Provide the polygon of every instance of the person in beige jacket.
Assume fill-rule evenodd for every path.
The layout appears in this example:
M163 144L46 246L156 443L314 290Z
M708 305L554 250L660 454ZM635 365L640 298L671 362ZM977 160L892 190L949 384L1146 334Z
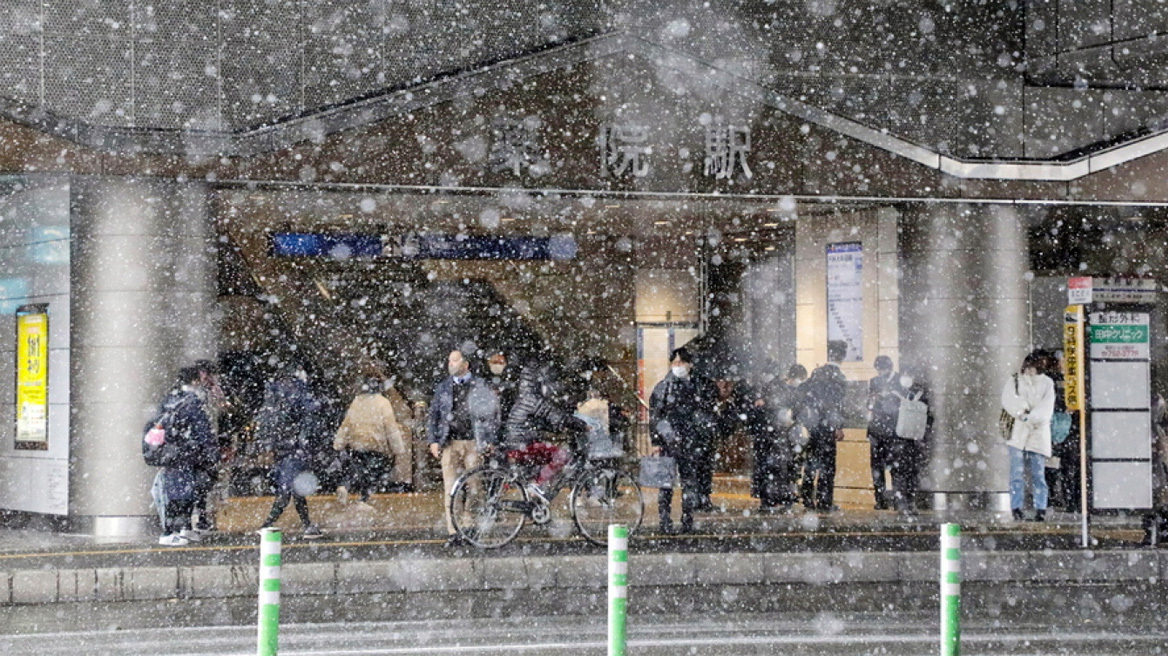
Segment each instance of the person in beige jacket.
M333 448L338 451L347 451L349 455L349 470L347 491L359 494L361 503L367 503L376 478L375 472L378 456L390 456L399 460L407 457L407 447L403 432L397 420L390 400L381 393L384 380L378 376L371 376L363 382L349 407L333 441Z

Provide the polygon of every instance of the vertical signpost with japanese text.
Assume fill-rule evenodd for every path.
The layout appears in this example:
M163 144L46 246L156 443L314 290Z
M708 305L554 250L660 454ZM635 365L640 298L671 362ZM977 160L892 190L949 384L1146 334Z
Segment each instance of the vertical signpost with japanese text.
M1066 308L1064 322L1064 360L1066 368L1064 382L1064 399L1067 412L1076 413L1080 437L1086 435L1086 417L1084 397L1086 385L1085 351L1084 347L1086 314L1083 305L1072 305ZM1081 544L1085 549L1089 544L1089 520L1087 490L1087 439L1079 438L1080 508L1084 509L1081 524ZM1072 302L1077 299L1072 295Z
M16 316L17 341L16 358L16 429L15 448L25 450L48 450L48 359L49 321L47 304L23 306L17 309Z

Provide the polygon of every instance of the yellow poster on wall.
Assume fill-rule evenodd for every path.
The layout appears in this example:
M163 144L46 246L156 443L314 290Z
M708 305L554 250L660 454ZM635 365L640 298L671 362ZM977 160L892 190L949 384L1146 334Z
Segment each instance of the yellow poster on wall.
M17 310L16 413L17 423L15 448L41 450L48 449L48 315L46 306L27 306Z

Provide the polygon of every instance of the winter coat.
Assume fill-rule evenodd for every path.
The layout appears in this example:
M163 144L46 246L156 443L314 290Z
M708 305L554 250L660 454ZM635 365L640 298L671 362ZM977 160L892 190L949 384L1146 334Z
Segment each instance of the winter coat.
M543 440L548 434L571 433L574 438L584 438L589 428L584 421L574 416L576 403L566 407L556 400L565 397L549 367L525 367L520 377L515 403L506 419L504 442L508 449L518 449ZM582 443L573 446L583 447Z
M368 452L404 456L407 451L406 442L401 428L397 421L391 402L380 393L362 393L354 397L333 440L333 448L338 451L347 449L360 452Z
M714 385L705 378L691 374L686 378L679 378L671 372L655 386L650 398L650 433L652 444L670 451L680 448L687 451L694 449L705 449L711 446L717 426L714 411L717 395Z
M837 364L830 363L815 369L809 378L801 384L799 390L804 396L804 403L799 417L800 421L813 435L836 431L844 427L844 404L846 396L847 379Z
M897 374L893 373L890 377L876 376L869 380L869 388L868 409L870 413L870 418L868 426L868 435L876 437L895 437L899 411L900 398L905 394L899 383Z
M799 421L800 409L805 399L798 386L793 386L781 379L776 379L766 386L761 397L766 405L758 409L766 418L766 435L756 435L755 439L764 438L776 444L791 446L804 444L803 429Z
M1055 405L1055 395L1053 379L1043 374L1030 375L1018 374L1010 378L1004 386L1001 397L1002 408L1015 418L1014 426L1007 445L1024 451L1036 452L1050 458L1052 450L1051 423Z
M258 443L273 453L277 461L287 458L292 458L307 463L312 461L312 432L320 407L306 383L298 378L288 377L272 381L265 388L263 403L256 416L256 438Z
M201 397L193 387L185 386L171 391L163 401L159 415L169 412L171 419L171 427L167 432L166 438L168 443L177 449L177 461L167 469L193 470L213 467L218 461L219 453L217 440L211 428Z
M470 411L473 436L479 449L496 444L499 438L499 406L497 396L487 383L481 379L472 375L468 381L460 384L470 384L471 388L468 393L467 404ZM428 442L444 448L448 444L454 403L454 377L447 377L436 386L429 412L427 427Z

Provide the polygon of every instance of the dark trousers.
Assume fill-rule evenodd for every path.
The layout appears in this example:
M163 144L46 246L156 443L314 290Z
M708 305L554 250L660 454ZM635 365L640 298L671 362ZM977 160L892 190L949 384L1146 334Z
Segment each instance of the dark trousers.
M801 489L801 496L804 504L808 509L829 510L834 506L834 484L836 469L837 444L834 431L817 429L810 432L810 437L806 449L806 458Z
M696 490L699 497L699 506L704 506L709 504L713 489L713 478L715 470L716 456L716 448L712 446L702 447L695 451L694 456L698 485Z
M176 534L181 532L182 530L191 528L191 516L194 504L194 500L168 500L166 504L165 513L165 521L164 532L167 534Z
M900 438L879 434L869 433L868 438L870 446L870 464L876 508L883 509L887 507L888 498L885 474L886 470L890 469L892 444Z
M1050 493L1050 506L1062 507L1068 512L1079 512L1081 505L1081 480L1079 444L1077 427L1071 430L1071 435L1062 443L1052 445L1052 455L1059 458L1060 465L1059 469L1046 468L1045 475Z
M283 513L287 506L289 501L293 501L301 522L306 527L310 525L309 512L308 506L306 498L296 493L290 489L278 489L276 495L276 497L268 517L264 524L264 527L269 527L275 524Z
M380 454L370 452L350 451L348 455L348 462L346 478L346 485L351 493L359 494L361 501L368 501L371 493L376 488L381 476L379 468L383 460Z
M888 461L891 471L893 487L893 502L897 510L904 512L914 510L916 496L919 485L920 443L916 441L899 438L889 438L887 442L887 451Z
M213 519L208 512L207 505L210 494L217 480L218 472L213 468L198 470L195 476L194 497L192 508L192 512L197 512L199 517L198 522L198 529L212 529L214 525Z
M792 449L785 441L779 439L773 434L755 436L753 443L755 461L752 484L753 492L759 498L761 507L774 507L780 505L788 505L794 502L793 486L794 474Z
M693 531L693 512L702 504L703 467L701 459L705 453L685 452L681 453L666 449L665 454L675 459L682 488L682 510L681 525L683 531ZM670 488L660 488L658 500L659 517L662 529L672 528L671 509L674 490Z

